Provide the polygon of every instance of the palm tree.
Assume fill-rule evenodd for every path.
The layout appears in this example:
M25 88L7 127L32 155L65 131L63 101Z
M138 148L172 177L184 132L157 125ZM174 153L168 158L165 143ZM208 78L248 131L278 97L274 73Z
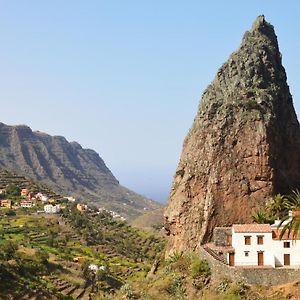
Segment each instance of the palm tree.
M289 238L291 234L292 235L292 239L297 239L300 235L300 193L297 189L296 191L293 191L292 195L288 196L285 201L285 208L286 212L291 211L292 211L292 215L291 217L288 213L282 218L280 224L277 226L279 227L286 221L288 221L283 227L279 237L281 240L284 235L287 232Z
M286 204L286 203L288 199L287 197L280 194L276 194L272 202L270 203L269 208L271 212L271 213L276 219L280 219L286 215L286 209L287 211Z
M264 210L260 210L256 212L252 215L252 221L258 224L272 224L274 222L274 218L271 217L269 213Z

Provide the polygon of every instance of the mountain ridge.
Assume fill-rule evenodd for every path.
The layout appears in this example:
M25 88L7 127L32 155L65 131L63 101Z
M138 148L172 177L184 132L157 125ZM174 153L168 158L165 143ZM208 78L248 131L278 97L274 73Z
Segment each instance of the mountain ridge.
M30 127L26 125L7 125L0 122L0 167L45 183L59 193L74 195L80 199L121 213L127 217L131 218L141 214L145 210L150 210L160 207L158 203L139 195L120 185L118 181L106 165L104 161L97 152L91 149L85 149L77 142L68 142L66 138L62 136L52 136L46 133L39 131L32 131Z

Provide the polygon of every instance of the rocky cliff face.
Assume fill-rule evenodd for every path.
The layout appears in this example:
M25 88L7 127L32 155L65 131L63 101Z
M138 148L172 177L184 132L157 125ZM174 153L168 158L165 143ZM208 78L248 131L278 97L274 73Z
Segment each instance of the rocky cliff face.
M258 16L250 31L245 33L241 46L218 71L214 80L204 93L194 122L184 142L181 158L175 175L169 200L165 212L165 227L169 236L168 253L175 250L184 251L197 249L201 242L209 241L214 227L251 221L251 212L262 206L276 193L287 193L300 186L300 137L299 124L293 106L292 97L289 91L285 70L282 64L276 36L272 25L266 22L263 16Z
M13 171L17 173L45 183L51 187L55 191L65 195L74 195L85 201L93 202L98 205L114 210L130 218L144 213L144 208L151 210L160 207L160 205L133 192L121 186L117 180L105 164L101 157L95 151L88 149L83 149L78 143L74 142L69 143L64 137L58 136L51 136L47 134L39 132L33 132L28 126L10 126L0 123L0 167Z

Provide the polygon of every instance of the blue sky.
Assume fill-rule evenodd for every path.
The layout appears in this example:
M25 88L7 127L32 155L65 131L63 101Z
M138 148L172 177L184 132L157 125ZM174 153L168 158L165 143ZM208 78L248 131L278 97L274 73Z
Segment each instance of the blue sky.
M32 129L65 136L69 141L77 140L83 147L95 149L122 184L140 193L163 202L167 197L180 154L183 140L195 116L202 92L213 79L217 70L238 47L245 31L250 28L257 15L263 14L275 27L297 113L300 114L300 92L298 70L300 70L299 1L262 0L242 1L144 1L116 0L98 1L54 1L29 1L0 0L0 85L1 121L8 124L28 124Z

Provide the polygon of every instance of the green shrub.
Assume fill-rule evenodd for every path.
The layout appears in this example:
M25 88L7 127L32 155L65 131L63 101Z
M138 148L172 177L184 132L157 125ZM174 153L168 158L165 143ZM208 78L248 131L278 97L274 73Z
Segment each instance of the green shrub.
M221 281L219 283L216 289L216 291L220 294L225 293L230 287L230 283L232 282L228 279L226 278Z
M200 259L200 257L194 257L190 267L190 273L192 278L194 279L200 276L209 276L210 274L210 269L207 261L205 260Z
M14 210L10 209L8 209L5 213L6 216L15 216L16 214L16 212Z
M174 296L176 296L177 299L184 299L185 297L185 289L183 283L182 278L178 276L174 276L169 287L167 289L168 293Z
M189 267L190 267L191 261L187 256L180 256L171 266L172 270L177 270L181 272L188 271Z
M249 286L247 286L244 282L240 281L235 284L229 289L227 291L225 295L228 297L225 299L239 299L245 297L249 291Z
M6 194L10 197L15 197L20 196L21 192L21 191L20 187L14 184L9 184L6 189Z
M170 256L168 260L170 264L171 263L174 263L178 261L182 256L182 252L176 250L176 252L175 250L171 256Z
M122 294L124 294L125 297L129 299L135 298L134 297L134 293L131 286L128 284L124 284L121 288L120 290Z

